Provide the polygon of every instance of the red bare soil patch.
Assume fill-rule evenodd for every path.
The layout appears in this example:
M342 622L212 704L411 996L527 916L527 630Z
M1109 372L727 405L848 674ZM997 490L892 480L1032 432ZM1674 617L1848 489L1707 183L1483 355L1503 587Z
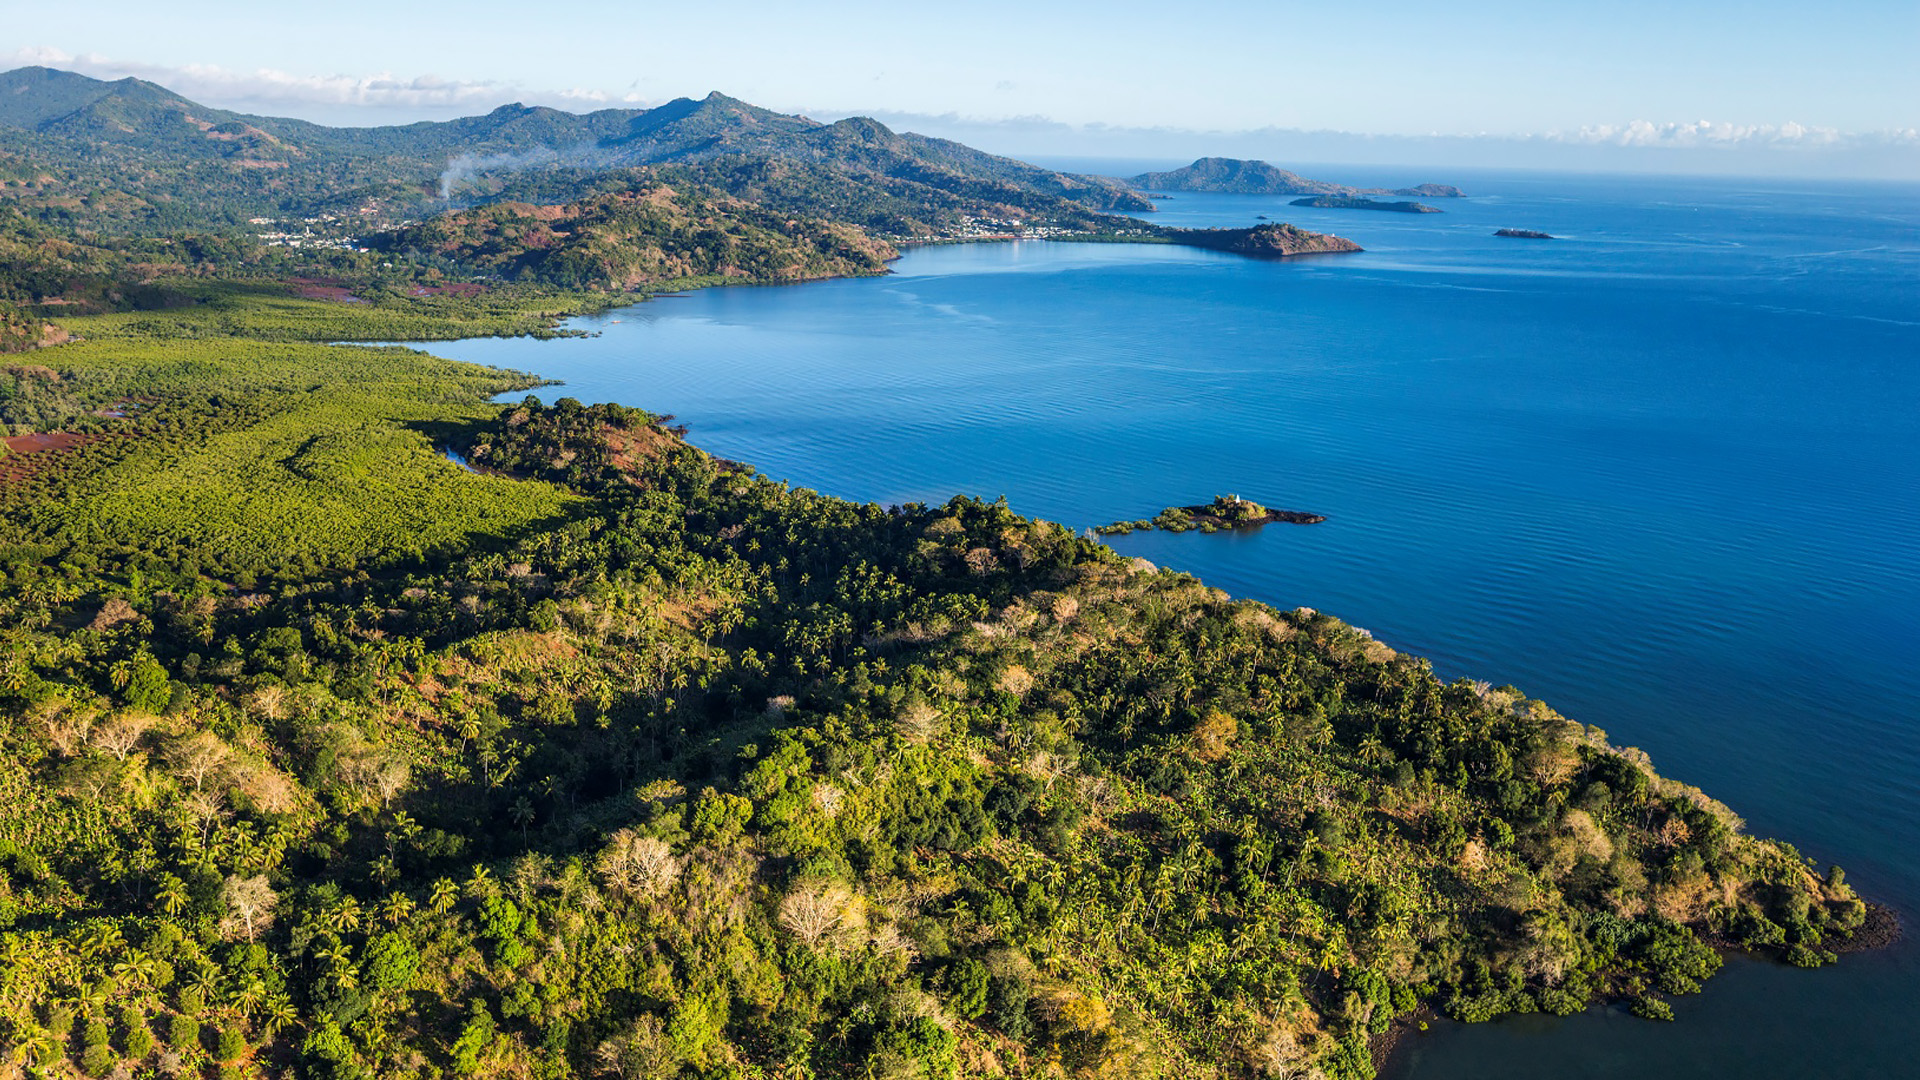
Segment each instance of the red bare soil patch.
M9 452L15 454L29 454L49 450L64 450L84 443L98 437L71 433L40 433L7 437L3 440Z
M106 433L83 434L57 432L5 437L0 440L6 446L7 454L0 458L0 488L26 482L56 463L69 452L81 446L115 436Z
M296 277L288 280L295 295L303 298L348 303L365 303L363 299L352 294L348 288L337 282L320 279Z

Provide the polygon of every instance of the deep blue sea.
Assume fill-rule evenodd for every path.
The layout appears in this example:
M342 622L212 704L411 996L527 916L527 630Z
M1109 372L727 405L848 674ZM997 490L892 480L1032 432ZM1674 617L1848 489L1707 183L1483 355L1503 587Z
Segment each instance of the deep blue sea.
M1783 837L1910 919L1920 907L1920 186L1451 172L1415 178L1457 183L1472 193L1435 216L1294 208L1284 198L1182 195L1159 204L1166 224L1251 225L1262 215L1355 239L1366 253L1273 263L1175 247L1028 242L918 249L885 278L697 292L578 321L592 339L459 341L432 351L566 380L543 396L615 401L678 415L701 447L830 495L888 503L1003 494L1018 511L1084 527L1231 493L1331 519L1244 535L1136 534L1113 544L1246 597L1330 611L1454 675L1512 684L1652 755L1661 770L1726 800L1760 833ZM1388 1072L1395 1078L1896 1076L1920 1071L1920 951L1909 944L1812 973L1739 959L1663 1026L1602 1009L1569 1019L1527 1018L1413 1035ZM1499 226L1551 231L1554 241L1495 239Z

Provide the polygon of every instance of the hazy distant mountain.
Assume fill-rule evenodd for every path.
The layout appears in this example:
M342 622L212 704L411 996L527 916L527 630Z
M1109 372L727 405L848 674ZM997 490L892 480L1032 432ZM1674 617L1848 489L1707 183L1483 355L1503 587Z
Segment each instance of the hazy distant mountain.
M1307 178L1258 160L1206 157L1174 171L1144 173L1128 179L1136 187L1149 190L1278 195L1340 195L1388 194L1429 197L1459 197L1464 193L1449 185L1427 184L1401 189L1363 188Z
M1055 172L951 142L892 130L872 119L856 118L829 124L773 112L717 93L642 110L611 109L585 114L515 104L456 120L374 128L335 128L292 119L246 115L210 108L138 78L107 82L38 66L0 73L0 168L51 177L10 195L25 209L95 227L135 230L201 219L216 221L339 210L398 218L442 210L434 201L448 194L483 200L535 173L543 194L562 202L605 189L607 171L690 166L724 174L754 162L794 162L811 187L779 192L791 203L823 198L829 206L886 207L880 218L905 231L966 215L1076 221L1091 213L1151 209L1151 202L1119 181ZM67 187L99 184L118 196L75 210Z

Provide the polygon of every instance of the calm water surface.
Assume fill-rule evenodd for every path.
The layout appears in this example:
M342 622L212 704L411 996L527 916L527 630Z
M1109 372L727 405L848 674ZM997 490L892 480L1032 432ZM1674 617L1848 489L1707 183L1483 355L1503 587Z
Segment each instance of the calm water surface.
M1475 196L1424 216L1286 207L1284 198L1182 195L1159 205L1166 224L1255 224L1256 214L1354 238L1366 253L1275 264L1171 247L1017 243L917 250L885 278L693 293L578 321L593 339L459 341L433 351L566 380L545 393L677 413L702 447L827 494L886 503L1004 494L1017 510L1081 527L1229 493L1330 516L1327 524L1229 536L1137 534L1114 545L1250 598L1329 610L1453 674L1512 684L1651 753L1664 773L1699 785L1819 860L1843 862L1857 887L1910 913L1920 907L1920 270L1920 187L1454 173ZM1920 1070L1920 955L1911 944L1812 973L1738 960L1663 1026L1600 1009L1571 1019L1525 1018L1416 1035L1388 1072L1394 1077L1882 1077ZM1494 239L1501 226L1548 230L1555 242Z

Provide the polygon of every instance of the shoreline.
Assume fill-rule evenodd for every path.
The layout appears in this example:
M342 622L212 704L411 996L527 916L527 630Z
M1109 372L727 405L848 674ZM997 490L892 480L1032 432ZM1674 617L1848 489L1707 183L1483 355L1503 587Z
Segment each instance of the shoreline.
M1840 955L1892 947L1904 939L1904 931L1898 916L1891 908L1868 901L1867 922L1844 943L1828 943L1825 948ZM1369 1048L1377 1069L1383 1069L1410 1046L1420 1045L1406 1041L1409 1034L1424 1034L1417 1025L1446 1019L1429 1007L1424 1007L1396 1021L1385 1034L1369 1038ZM1784 964L1777 954L1758 953L1728 945L1723 950ZM706 285L682 292L633 297L630 302L636 304L661 295L689 295ZM1004 243L1018 238L1009 238L989 240L955 240L947 243ZM1595 999L1586 1008L1609 1005L1607 999Z
M1389 1065L1406 1052L1409 1036L1428 1034L1435 1023L1467 1024L1447 1017L1430 1002L1423 1002L1412 1011L1390 1022L1387 1032L1368 1036L1368 1053L1377 1075L1385 1075ZM1822 946L1837 957L1874 952L1895 947L1906 939L1905 925L1895 909L1879 902L1862 899L1868 913L1860 928L1843 941L1826 943ZM1723 956L1737 955L1781 967L1793 967L1784 958L1784 950L1754 951L1729 942L1709 939L1713 948ZM1576 1016L1596 1008L1605 1008L1627 999L1597 996ZM1712 982L1711 978L1703 982L1699 993L1711 993Z

